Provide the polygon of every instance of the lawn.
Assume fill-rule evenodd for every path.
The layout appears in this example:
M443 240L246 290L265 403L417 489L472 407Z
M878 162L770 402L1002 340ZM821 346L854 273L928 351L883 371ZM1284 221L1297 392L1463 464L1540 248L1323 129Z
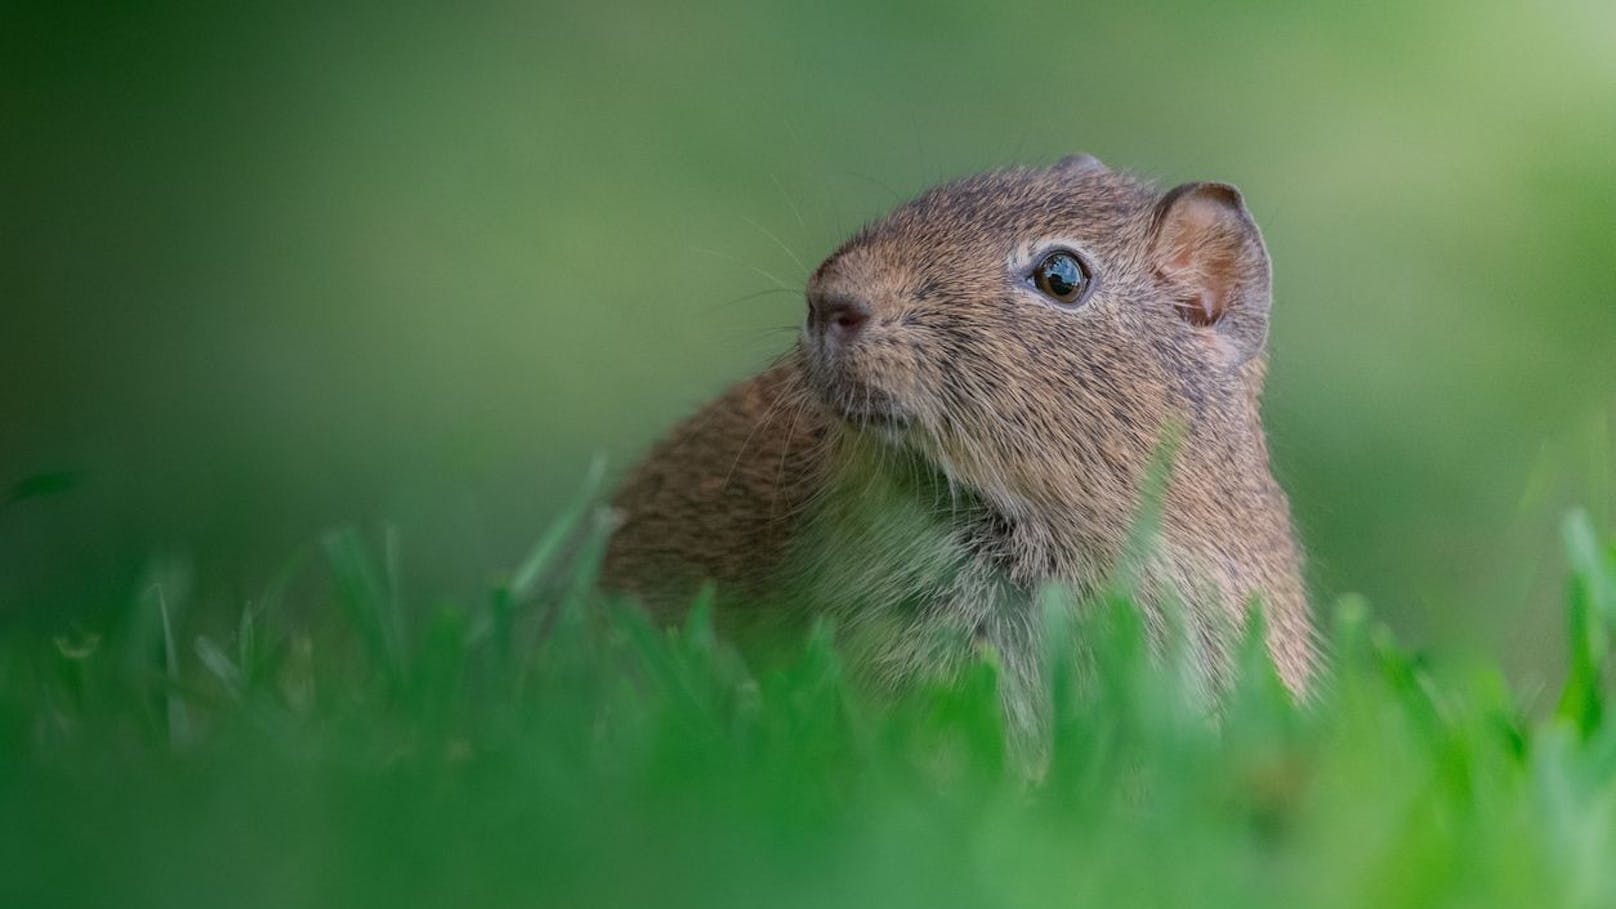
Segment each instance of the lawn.
M1609 906L1616 895L1616 727L1606 713L1616 592L1616 553L1579 513L1564 522L1571 665L1561 691L1515 692L1495 666L1407 652L1357 599L1324 607L1330 664L1308 704L1291 704L1258 646L1247 645L1239 682L1215 710L1197 698L1171 648L1149 648L1125 597L1079 605L1047 597L1049 722L1029 743L1007 736L999 719L991 654L953 686L876 700L842 674L830 628L818 628L783 659L757 671L715 635L700 603L682 629L662 630L594 589L599 540L580 504L478 603L417 603L397 582L402 549L395 534L334 531L292 559L270 587L238 603L192 601L182 566L159 566L122 624L51 637L17 632L0 646L0 906L430 905L621 906Z

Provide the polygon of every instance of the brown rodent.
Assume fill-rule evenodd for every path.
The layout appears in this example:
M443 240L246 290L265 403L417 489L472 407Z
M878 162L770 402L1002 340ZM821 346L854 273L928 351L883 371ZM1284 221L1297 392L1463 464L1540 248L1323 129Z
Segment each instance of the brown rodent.
M718 585L721 618L733 623L831 617L859 674L886 686L949 676L984 643L996 648L1011 689L1034 687L1042 627L1035 592L1053 582L1087 595L1112 582L1132 540L1152 459L1171 451L1154 545L1132 567L1136 596L1156 637L1167 635L1178 609L1209 686L1220 683L1251 603L1261 602L1270 653L1290 690L1304 694L1316 654L1287 498L1272 476L1259 411L1270 303L1270 269L1264 243L1236 188L1220 183L1190 183L1166 192L1081 154L1046 169L1005 169L938 186L864 228L820 264L807 283L808 318L798 345L772 367L732 388L673 431L632 474L613 503L621 515L604 564L607 585L636 594L664 618L678 616L704 581ZM1034 710L1029 698L1009 697L1012 714Z

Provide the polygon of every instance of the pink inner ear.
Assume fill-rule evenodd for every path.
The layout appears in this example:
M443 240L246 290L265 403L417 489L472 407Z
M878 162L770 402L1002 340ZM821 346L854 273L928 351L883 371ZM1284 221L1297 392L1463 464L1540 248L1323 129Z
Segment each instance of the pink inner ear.
M1205 327L1216 323L1223 313L1216 305L1214 295L1207 291L1203 290L1193 295L1190 300L1176 303L1182 314L1188 321L1195 325Z
M1211 326L1225 315L1238 281L1238 260L1241 237L1226 224L1228 212L1226 204L1222 199L1193 196L1179 199L1163 229L1164 256L1161 263L1164 274L1184 289L1185 297L1175 304L1187 321L1198 326Z
M1204 234L1197 234L1196 230L1205 230L1208 225L1188 225L1189 229L1172 238L1173 249L1162 265L1163 275L1183 288L1184 296L1175 301L1175 306L1186 320L1198 326L1210 326L1225 315L1233 278L1225 255L1221 255Z
M1217 183L1186 183L1164 194L1153 213L1151 255L1162 289L1182 320L1200 330L1200 338L1214 347L1222 361L1236 365L1259 353L1265 345L1269 304L1269 266L1260 233L1246 211L1240 193L1230 185Z

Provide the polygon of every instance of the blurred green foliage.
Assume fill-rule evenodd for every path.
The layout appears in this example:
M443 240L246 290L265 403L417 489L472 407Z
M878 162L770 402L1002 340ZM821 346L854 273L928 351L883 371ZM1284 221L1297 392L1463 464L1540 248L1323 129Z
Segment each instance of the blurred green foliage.
M1306 708L1292 706L1255 633L1248 638L1239 679L1215 717L1179 661L1147 650L1138 611L1122 600L1079 612L1050 597L1043 679L1054 709L1034 745L1008 741L999 717L994 664L983 661L953 684L874 702L846 681L826 629L815 630L780 667L756 674L715 635L702 608L680 629L656 630L637 608L611 608L591 589L601 536L581 507L481 604L406 609L390 540L342 530L325 538L320 567L288 568L319 583L311 617L299 618L283 578L215 629L219 611L196 611L180 567L153 575L130 623L113 634L0 639L0 897L4 906L902 906L1597 907L1616 901L1616 728L1609 705L1616 607L1616 547L1598 540L1585 513L1566 522L1573 657L1557 708L1539 721L1492 664L1414 657L1352 599L1333 610L1330 665Z
M803 273L858 223L939 178L1081 150L1169 182L1210 177L1239 183L1265 230L1276 264L1277 298L1268 417L1278 469L1294 496L1321 597L1361 589L1405 635L1507 642L1511 671L1547 679L1557 644L1552 517L1574 499L1611 524L1616 332L1616 7L1607 2L1131 3L607 3L5 4L0 32L0 488L70 471L75 488L0 507L0 621L44 628L98 627L127 606L155 558L191 562L199 599L236 604L270 577L284 553L341 521L398 523L409 589L452 595L477 590L489 565L511 564L600 451L621 467L669 423L791 342Z

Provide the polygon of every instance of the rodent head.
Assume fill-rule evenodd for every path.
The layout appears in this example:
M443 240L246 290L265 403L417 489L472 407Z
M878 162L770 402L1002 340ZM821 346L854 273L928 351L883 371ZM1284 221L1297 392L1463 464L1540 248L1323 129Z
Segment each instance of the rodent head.
M863 229L818 267L807 285L809 315L802 342L806 375L821 400L857 434L913 450L1011 515L1055 507L1131 510L1140 474L1170 421L1218 423L1220 435L1255 434L1255 409L1269 309L1269 264L1262 240L1236 189L1221 183L1191 183L1163 193L1088 156L1073 156L1050 168L999 171L936 187Z

